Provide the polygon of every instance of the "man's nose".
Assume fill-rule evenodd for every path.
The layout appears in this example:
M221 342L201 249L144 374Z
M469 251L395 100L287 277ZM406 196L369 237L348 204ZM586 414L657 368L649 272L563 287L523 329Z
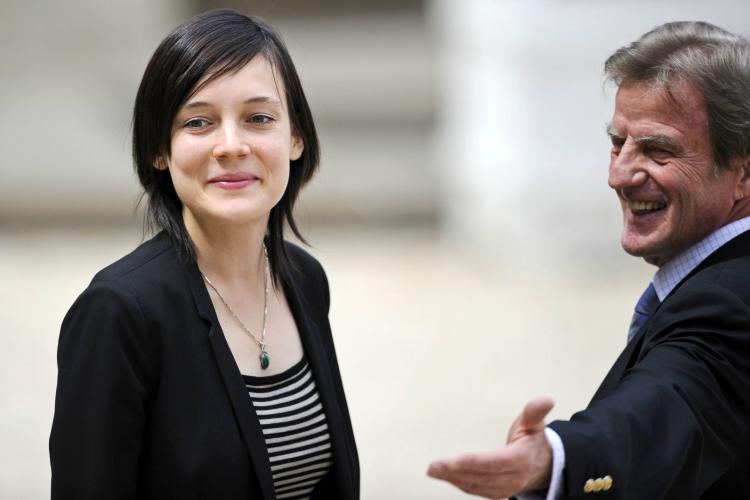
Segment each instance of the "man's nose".
M610 162L608 182L609 186L616 190L625 188L638 186L644 183L647 178L647 173L645 167L645 159L638 149L626 142L617 154L612 154Z
M249 155L251 151L249 139L242 129L236 125L231 123L223 124L217 133L216 140L213 150L214 157L218 159L225 159L240 158Z

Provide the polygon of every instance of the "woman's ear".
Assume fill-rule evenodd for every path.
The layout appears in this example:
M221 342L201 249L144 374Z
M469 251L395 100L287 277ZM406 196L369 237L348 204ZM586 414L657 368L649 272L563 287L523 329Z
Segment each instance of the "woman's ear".
M160 155L155 158L155 159L153 163L154 167L158 170L168 170L168 163L165 157L161 155Z
M304 150L304 143L301 137L296 133L292 133L291 139L290 152L290 160L293 161L298 160L301 156Z

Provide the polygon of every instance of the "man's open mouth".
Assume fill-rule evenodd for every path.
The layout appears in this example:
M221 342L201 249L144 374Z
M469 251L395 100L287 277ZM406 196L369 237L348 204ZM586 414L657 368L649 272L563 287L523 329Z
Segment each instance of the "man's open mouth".
M628 205L632 212L637 215L641 215L656 212L666 208L667 204L662 202L640 201L629 201Z

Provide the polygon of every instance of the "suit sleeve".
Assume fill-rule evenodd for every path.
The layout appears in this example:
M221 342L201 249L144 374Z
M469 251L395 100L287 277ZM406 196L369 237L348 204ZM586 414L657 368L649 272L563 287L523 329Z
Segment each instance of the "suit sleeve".
M145 420L151 366L146 325L140 309L134 297L111 283L98 283L90 286L73 305L63 321L58 348L58 379L54 416L50 440L50 455L52 474L52 499L135 499L139 457Z
M718 285L704 285L696 287L679 289L664 304L653 319L638 358L616 387L605 396L592 402L587 409L574 415L570 421L557 421L549 425L562 437L566 456L564 497L569 498L583 496L586 480L609 476L612 480L611 489L597 493L594 497L603 499L662 498L697 498L729 468L747 434L750 420L750 311L746 303L730 291Z

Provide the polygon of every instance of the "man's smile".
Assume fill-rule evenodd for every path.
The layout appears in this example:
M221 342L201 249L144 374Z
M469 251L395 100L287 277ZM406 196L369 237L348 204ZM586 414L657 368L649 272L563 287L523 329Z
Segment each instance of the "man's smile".
M662 210L662 209L666 208L667 204L663 202L646 201L636 200L626 202L629 208L635 215L639 215L646 214Z

